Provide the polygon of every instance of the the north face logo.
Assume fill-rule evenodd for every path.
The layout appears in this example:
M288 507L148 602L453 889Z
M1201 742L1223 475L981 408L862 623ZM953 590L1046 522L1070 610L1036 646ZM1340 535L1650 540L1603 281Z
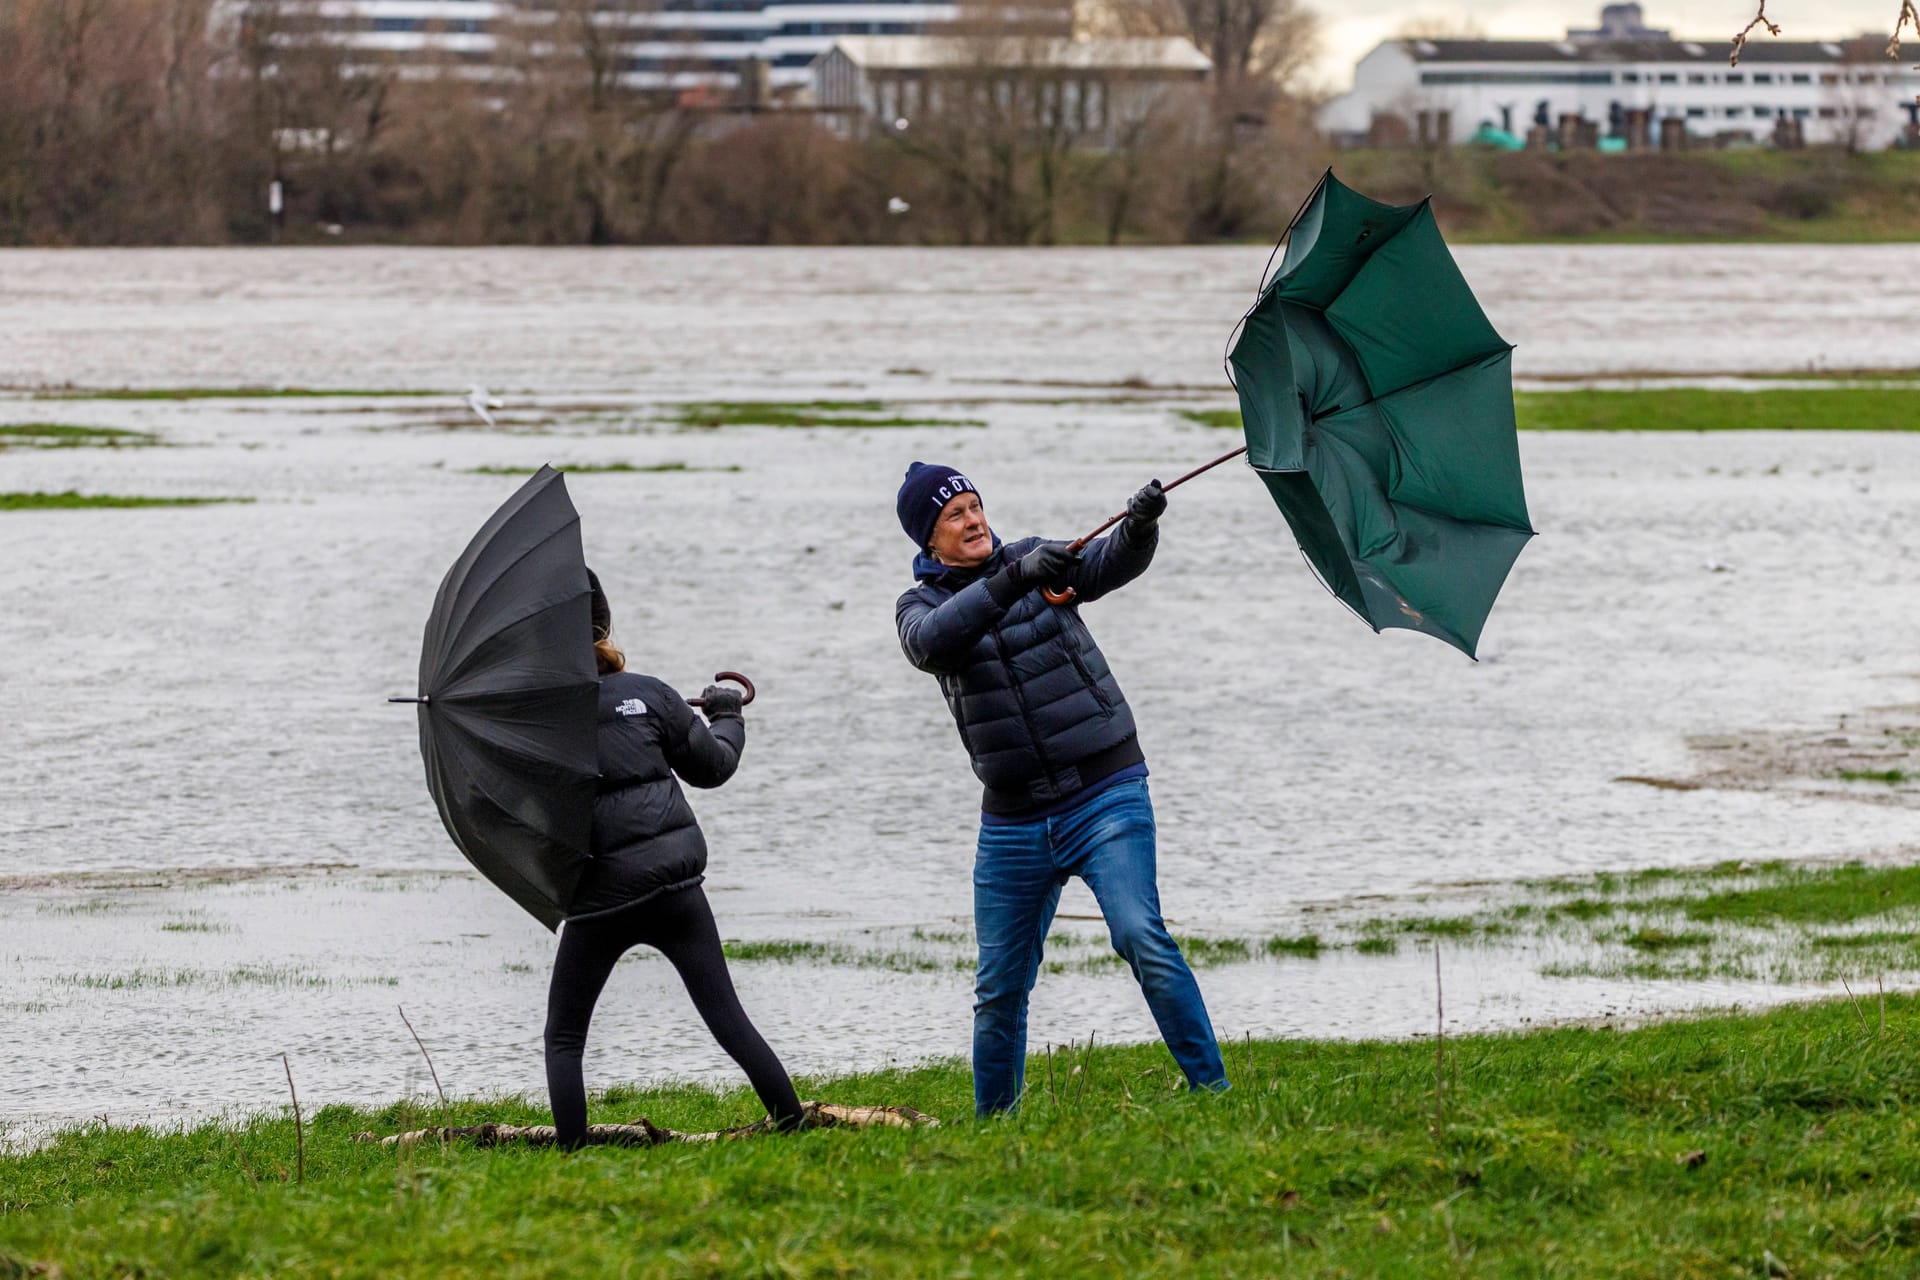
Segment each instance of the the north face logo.
M646 713L647 709L643 701L638 698L632 698L622 702L615 707L616 714L626 717L638 716Z

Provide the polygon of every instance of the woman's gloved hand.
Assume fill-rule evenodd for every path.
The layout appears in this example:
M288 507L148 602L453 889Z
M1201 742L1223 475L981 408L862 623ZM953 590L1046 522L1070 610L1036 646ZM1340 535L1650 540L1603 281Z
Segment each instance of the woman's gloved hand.
M728 717L741 719L745 696L740 690L727 686L715 684L706 687L701 694L701 710L709 721Z
M1127 519L1136 531L1143 531L1153 525L1167 508L1168 500L1159 480L1155 478L1135 493L1129 500L1127 506Z

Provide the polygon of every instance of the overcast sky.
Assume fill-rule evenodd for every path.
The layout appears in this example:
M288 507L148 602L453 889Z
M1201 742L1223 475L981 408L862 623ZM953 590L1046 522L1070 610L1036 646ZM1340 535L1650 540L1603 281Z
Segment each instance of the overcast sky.
M1323 52L1318 71L1325 88L1341 91L1351 87L1353 64L1410 18L1432 18L1468 22L1494 38L1562 38L1568 26L1597 27L1601 0L1354 0L1308 0L1322 19ZM1889 30L1900 8L1899 0L1769 0L1769 17L1782 27L1782 39L1822 39ZM1671 29L1677 37L1724 43L1754 15L1755 0L1641 0L1647 26ZM1909 44L1920 63L1920 39Z

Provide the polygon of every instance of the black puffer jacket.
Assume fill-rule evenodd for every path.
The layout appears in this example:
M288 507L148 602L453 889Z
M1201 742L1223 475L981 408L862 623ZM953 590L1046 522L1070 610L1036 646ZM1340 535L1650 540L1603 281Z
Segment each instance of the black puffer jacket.
M601 679L597 739L600 780L594 807L590 861L575 893L568 919L578 919L632 906L668 890L700 882L708 853L703 835L675 776L698 788L718 787L733 775L744 746L744 722L737 716L721 717L708 726L673 688L651 677L623 671Z
M1136 542L1124 526L1087 548L1069 581L1079 599L1064 608L1047 603L1035 588L1002 607L988 590L988 579L1046 541L1035 537L996 547L988 562L969 570L951 569L924 555L914 561L918 584L898 598L896 618L902 648L914 666L937 675L978 779L984 784L983 809L991 814L1016 814L1058 801L1143 759L1131 710L1078 609L1132 580L1148 568L1158 540L1152 527Z

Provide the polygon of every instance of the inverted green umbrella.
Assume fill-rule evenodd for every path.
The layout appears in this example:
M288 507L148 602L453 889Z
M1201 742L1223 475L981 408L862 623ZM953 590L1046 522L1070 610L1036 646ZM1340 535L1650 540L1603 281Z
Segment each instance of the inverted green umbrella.
M1328 171L1289 227L1281 267L1264 285L1231 343L1226 366L1239 398L1247 444L1166 486L1172 487L1244 451L1283 514L1307 560L1330 590L1375 630L1397 626L1434 635L1472 656L1493 602L1521 549L1532 535L1522 486L1511 384L1511 346L1495 332L1449 254L1427 201L1408 206L1384 205L1353 192Z

